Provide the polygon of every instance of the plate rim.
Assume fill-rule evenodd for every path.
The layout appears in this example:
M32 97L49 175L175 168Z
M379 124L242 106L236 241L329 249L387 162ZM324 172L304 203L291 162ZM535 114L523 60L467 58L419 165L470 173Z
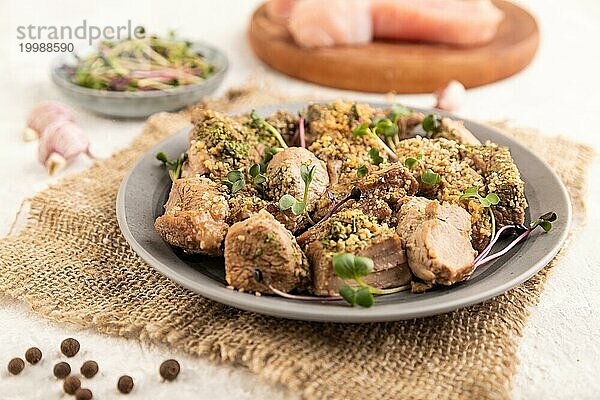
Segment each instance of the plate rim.
M550 251L524 271L484 292L455 298L442 305L434 304L407 314L389 312L389 304L381 305L366 309L355 307L330 307L329 312L322 312L322 308L313 310L315 305L322 306L324 302L316 301L305 304L304 309L286 310L282 305L288 304L278 297L264 296L256 296L231 290L225 287L217 287L205 286L200 290L197 282L182 275L161 262L135 238L129 227L125 210L125 198L127 186L132 175L148 154L156 152L163 145L190 128L181 130L165 138L144 153L125 175L120 185L116 200L116 209L118 225L124 237L133 250L150 266L164 276L182 286L204 297L238 309L286 319L327 322L352 323L362 323L392 321L426 317L442 314L483 302L502 294L526 281L546 266L563 247L571 229L573 217L572 204L566 188L559 176L549 164L525 146L494 127L463 118L448 113L438 112L444 115L463 120L467 123L487 129L507 138L543 165L557 183L558 192L565 205L566 215L559 217L565 222L563 228ZM270 104L256 107L257 111L271 107L284 108L292 108L298 105L305 105L309 102L292 101ZM394 103L376 102L364 102L376 107L388 106ZM431 110L412 106L412 109L426 112ZM247 111L243 109L235 112L237 114Z

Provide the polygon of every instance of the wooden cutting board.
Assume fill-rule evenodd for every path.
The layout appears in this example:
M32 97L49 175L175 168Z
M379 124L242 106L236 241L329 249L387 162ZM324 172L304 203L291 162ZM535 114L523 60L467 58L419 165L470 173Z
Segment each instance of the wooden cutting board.
M249 38L252 49L259 58L274 69L293 77L331 87L370 92L429 93L453 79L460 80L467 88L490 83L511 76L526 67L535 55L539 41L539 31L536 21L527 11L508 1L495 0L494 4L504 11L505 17L494 40L485 45L472 48L459 48L450 46L409 42L377 41L365 45L315 49L301 49L293 40L285 24L268 19L264 4L255 11L250 22Z

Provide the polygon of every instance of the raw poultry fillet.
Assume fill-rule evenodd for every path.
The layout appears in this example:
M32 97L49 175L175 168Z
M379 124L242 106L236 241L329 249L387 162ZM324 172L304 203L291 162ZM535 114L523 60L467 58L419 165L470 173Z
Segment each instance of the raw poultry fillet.
M307 48L366 43L375 38L429 42L463 46L471 46L483 44L490 41L495 35L504 14L489 0L330 0L272 0L267 5L268 15L275 20L288 20L290 32L299 45Z
M296 42L304 47L321 47L339 45L359 44L371 42L372 36L372 25L369 2L364 0L302 0L295 5L291 11L289 22L289 29Z
M503 17L503 13L488 0L372 0L372 8L374 36L378 38L419 41L441 43L465 46L481 44L490 41L494 36Z

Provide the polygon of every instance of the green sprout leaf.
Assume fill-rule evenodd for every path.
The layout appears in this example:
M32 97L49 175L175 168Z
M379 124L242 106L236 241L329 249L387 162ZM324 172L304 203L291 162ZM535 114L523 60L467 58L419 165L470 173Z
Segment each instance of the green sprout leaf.
M353 137L362 137L367 136L372 134L371 130L368 123L364 122L354 129L352 133Z
M306 185L310 185L310 182L311 184L313 178L316 165L312 165L310 168L306 165L301 165L300 170L301 177L303 181L304 181Z
M156 158L160 161L164 163L168 163L169 161L167 156L164 152L160 152L156 154Z
M546 232L547 232L551 231L552 227L552 222L556 221L557 219L557 214L553 212L549 212L544 214L530 224L530 229L532 230L539 226Z
M179 157L174 160L170 160L167 155L163 152L156 153L156 159L160 161L167 170L172 181L178 180L181 176L182 167L188 156L187 153L181 153Z
M295 198L289 194L285 194L280 198L279 203L279 207L281 211L285 211L293 207L293 205L297 202Z
M360 178L365 177L368 173L368 168L364 164L357 168L357 176Z
M391 110L388 115L389 119L396 123L400 117L404 117L408 116L412 113L411 109L403 105L397 104L396 104L392 106Z
M371 148L368 153L370 157L371 161L372 164L377 166L381 164L384 160L383 159L380 155L379 150L375 148Z
M272 134L276 138L279 143L281 147L286 148L288 147L285 141L281 135L278 130L257 114L256 110L252 110L250 114L250 126L256 129L262 130L266 130Z
M356 275L355 271L354 260L354 255L347 253L341 253L334 256L332 262L333 268L336 275L343 279L354 279Z
M234 194L243 189L245 185L245 181L243 180L239 180L234 182L233 181L231 188L231 193Z
M356 276L361 277L365 276L372 272L374 265L373 260L367 257L358 256L354 256L354 263Z
M422 122L422 126L424 131L428 133L434 133L439 131L441 127L441 121L442 117L438 114L429 114Z
M374 297L369 287L363 287L359 289L355 292L355 294L354 299L356 304L362 307L367 308L373 306L374 302Z
M227 175L227 179L231 182L233 183L234 182L241 181L245 180L243 173L239 170L231 170Z
M250 176L255 177L259 175L261 171L261 168L259 164L255 164L250 167L249 172Z
M484 198L492 205L497 205L500 201L500 199L498 195L494 193L490 193Z
M373 130L376 134L380 134L386 137L392 137L398 134L399 129L397 124L393 122L388 118L384 118L379 120L375 125Z
M252 181L254 185L260 185L266 182L266 178L264 175L260 174L256 176L254 176Z
M479 195L478 188L476 187L473 187L466 189L463 193L459 198L459 200L462 200L470 198L477 198L481 197Z
M424 184L429 185L434 185L438 184L441 180L440 176L432 170L430 169L426 169L421 175L421 180Z
M373 269L374 265L372 260L367 257L356 256L348 253L338 253L332 260L334 271L341 279L356 279L368 275Z
M405 159L404 165L410 170L411 170L419 163L417 159L410 157L409 157Z
M355 296L356 298L356 289L355 289L348 285L344 285L339 289L339 293L343 299L347 302L352 305L356 304Z
M303 214L306 208L306 203L304 202L299 201L295 201L291 208L292 209L292 213L297 216Z

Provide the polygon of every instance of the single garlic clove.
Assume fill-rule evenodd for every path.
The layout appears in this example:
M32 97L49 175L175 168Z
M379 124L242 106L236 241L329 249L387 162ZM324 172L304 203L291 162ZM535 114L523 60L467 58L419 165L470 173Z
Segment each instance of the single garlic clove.
M461 107L463 103L466 96L466 91L464 86L458 81L452 80L445 86L435 91L436 100L436 104L435 108L451 112L456 111Z
M23 139L25 142L29 142L37 140L39 137L38 132L33 129L29 127L25 127L23 131Z
M41 136L38 149L38 156L39 162L47 167L50 174L54 173L79 155L89 153L89 140L85 134L78 125L70 121L61 120L54 122L47 127ZM50 156L55 158L49 164ZM57 158L59 155L62 159Z
M67 161L64 157L57 153L51 153L47 160L45 164L48 171L49 175L53 176L60 170L66 166Z
M75 121L75 117L72 111L66 106L61 103L52 101L46 101L38 104L31 110L27 119L27 126L40 134L38 136L42 135L45 128L53 122L61 120Z

